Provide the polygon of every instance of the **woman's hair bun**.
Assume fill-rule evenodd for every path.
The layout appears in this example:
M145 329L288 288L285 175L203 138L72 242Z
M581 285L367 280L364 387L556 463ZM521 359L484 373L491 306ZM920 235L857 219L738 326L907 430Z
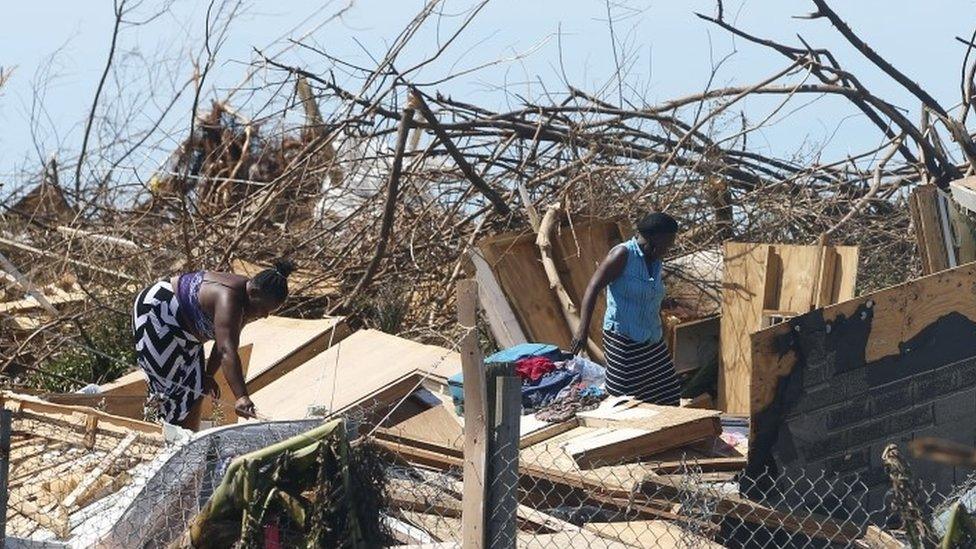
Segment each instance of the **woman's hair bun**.
M283 258L273 262L273 269L286 278L295 270L295 263L289 259Z

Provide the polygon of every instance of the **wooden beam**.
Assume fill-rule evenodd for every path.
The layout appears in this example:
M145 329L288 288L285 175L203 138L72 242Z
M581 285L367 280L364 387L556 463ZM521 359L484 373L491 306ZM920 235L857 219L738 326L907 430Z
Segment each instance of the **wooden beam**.
M559 304L566 323L571 334L577 334L581 321L578 308L570 296L561 280L553 255L553 233L558 226L562 209L559 205L552 205L548 209L539 227L536 242L540 252L542 265L550 286L550 290L554 293ZM587 336L586 346L591 357L597 362L604 363L603 349Z
M921 185L914 190L910 196L909 205L916 236L916 240L924 274L929 274L948 269L950 264L949 255L950 251L946 246L939 205L938 188L933 185Z
M86 502L95 484L103 474L105 474L115 461L121 457L137 439L137 435L133 433L127 436L110 452L104 457L91 473L86 476L82 482L62 501L61 506L69 513L77 506L83 506Z
M0 252L0 267L15 279L20 286L29 294L46 310L53 315L57 316L59 313L46 297L31 283L29 279L18 270L15 265L11 262Z
M465 549L480 549L486 547L486 515L485 500L487 487L485 474L487 469L487 394L484 369L477 334L477 283L471 280L458 281L457 292L458 321L464 331L461 341L461 352L464 400L465 436L463 477L464 481L463 500L462 532Z
M469 256L475 268L475 276L478 284L480 301L496 341L503 348L508 348L528 341L519 322L495 276L480 250L473 246L469 251Z
M32 412L39 415L70 418L92 416L99 417L99 427L110 426L123 430L129 430L161 440L162 436L162 429L160 425L109 414L87 407L49 403L35 397L13 393L8 391L0 391L0 401L4 406L17 412Z

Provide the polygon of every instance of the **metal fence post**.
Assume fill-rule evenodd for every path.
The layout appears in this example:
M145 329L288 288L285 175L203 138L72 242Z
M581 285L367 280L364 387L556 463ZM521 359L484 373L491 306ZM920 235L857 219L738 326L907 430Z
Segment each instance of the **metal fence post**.
M2 502L2 515L0 515L0 549L4 548L6 544L6 522L8 498L8 481L11 433L12 427L12 412L7 409L0 409L0 502Z
M488 510L487 531L488 546L492 548L516 548L516 542L519 474L518 470L521 409L521 382L515 374L513 363L491 364L486 368L488 405L488 439L487 476L489 480L486 505Z

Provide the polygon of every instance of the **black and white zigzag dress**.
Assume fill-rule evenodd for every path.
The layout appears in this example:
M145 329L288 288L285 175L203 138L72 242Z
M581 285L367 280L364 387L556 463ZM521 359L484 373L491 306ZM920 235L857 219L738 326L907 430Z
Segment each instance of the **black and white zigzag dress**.
M202 377L205 356L203 346L196 338L181 327L177 318L179 307L177 298L169 281L160 281L140 293L133 304L133 328L138 364L147 376L149 395L159 403L161 419L174 424L184 419L197 399L202 395Z

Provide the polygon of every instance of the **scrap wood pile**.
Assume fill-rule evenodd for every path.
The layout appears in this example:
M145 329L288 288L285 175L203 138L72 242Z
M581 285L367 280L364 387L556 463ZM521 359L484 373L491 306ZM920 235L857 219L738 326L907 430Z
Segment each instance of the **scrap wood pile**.
M7 517L7 535L38 540L72 540L80 546L91 543L113 526L130 498L132 486L149 473L153 461L165 453L162 431L159 426L101 413L91 408L53 404L28 396L5 392L0 398L5 409L12 410L12 425L10 446Z

